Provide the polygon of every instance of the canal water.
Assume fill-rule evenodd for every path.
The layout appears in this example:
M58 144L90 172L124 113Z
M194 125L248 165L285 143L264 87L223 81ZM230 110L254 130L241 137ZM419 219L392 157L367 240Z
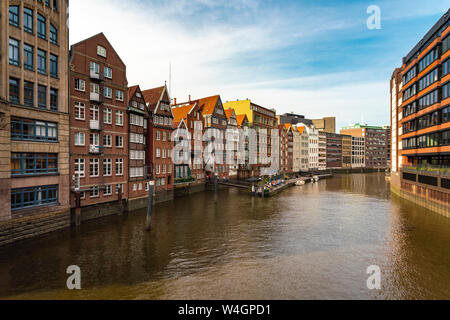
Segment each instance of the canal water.
M154 206L153 229L150 233L145 232L146 209L121 216L113 216L85 223L77 229L69 230L8 248L0 249L0 298L41 299L450 299L450 220L391 196L384 174L369 174L338 175L330 179L300 187L293 187L270 199L252 198L238 189L220 189L218 204L214 204L212 193L201 193L160 205ZM68 265L78 265L81 269L81 291L69 291L66 287ZM367 285L367 266L378 265L381 271L381 290L368 290Z

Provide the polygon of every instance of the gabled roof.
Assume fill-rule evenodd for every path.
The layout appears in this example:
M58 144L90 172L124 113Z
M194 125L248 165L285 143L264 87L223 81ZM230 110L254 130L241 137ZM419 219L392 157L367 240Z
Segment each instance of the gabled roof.
M292 125L290 123L286 123L285 125L284 123L285 128L288 130L292 129Z
M128 100L130 101L132 99L136 92L138 88L138 85L134 85L136 86L132 86L128 88Z
M210 115L214 113L215 107L220 97L219 95L215 95L215 96L208 97L200 99L197 100L200 107L203 115Z
M227 109L226 111L225 109L225 114L228 120L231 120L229 119L233 116L234 112L234 109Z
M238 114L240 115L236 115L236 117L237 123L239 127L242 126L242 125L245 119L246 121L247 119L247 123L248 121L246 114Z
M157 104L161 98L165 89L165 86L160 86L162 87L159 87L142 91L143 96L146 101L152 108L156 107Z
M302 135L304 131L305 127L303 127L299 126L298 128L297 126L297 129L300 135Z
M174 124L177 123L181 122L182 120L187 118L188 115L191 111L196 105L196 103L187 105L183 106L177 107L172 108L172 112L174 116Z
M71 50L77 46L83 43L98 37L101 37L105 39L105 40L113 50L115 54L119 60L122 64L122 65L126 67L126 65L123 61L120 56L115 50L113 46L111 44L108 39L103 32L98 33L86 39L80 41L70 46Z

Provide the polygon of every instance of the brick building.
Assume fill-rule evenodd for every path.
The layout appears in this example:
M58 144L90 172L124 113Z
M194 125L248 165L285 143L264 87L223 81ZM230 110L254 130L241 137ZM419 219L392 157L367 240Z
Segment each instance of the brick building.
M71 205L76 206L75 196L79 191L81 198L81 206L85 206L123 200L128 198L128 170L129 166L128 155L128 119L127 115L128 91L126 72L126 66L103 33L100 33L71 46L70 55L70 158L71 186Z
M356 124L355 125L347 127L342 128L340 132L343 134L359 137L365 137L365 166L368 168L386 168L389 166L388 161L388 145L387 140L390 134L390 130L386 127L372 126Z
M57 214L67 216L70 209L69 200L69 150L68 81L66 74L68 67L68 0L38 2L30 0L17 1L2 0L0 6L0 142L0 221L9 221L26 216L54 215L54 221L58 219ZM21 233L14 233L11 239Z
M327 131L326 136L326 165L327 169L331 169L342 168L342 139L341 135L333 133L328 133Z
M351 168L352 166L352 136L348 135L341 135L342 139L342 167L345 168Z
M145 100L139 86L137 85L128 88L128 101L127 114L128 118L129 152L129 165L128 169L129 173L128 194L129 201L136 199L144 199L148 197L149 184L152 177L152 166L149 160L149 154L152 146L151 139L148 128L153 123L151 114L148 110Z
M159 199L167 198L169 199L173 197L173 169L172 153L174 144L172 140L173 124L173 115L170 104L171 100L166 85L159 87L142 91L145 100L149 110L153 115L153 122L149 129L149 137L153 137L151 157L150 161L153 165L153 178L155 181L155 191Z

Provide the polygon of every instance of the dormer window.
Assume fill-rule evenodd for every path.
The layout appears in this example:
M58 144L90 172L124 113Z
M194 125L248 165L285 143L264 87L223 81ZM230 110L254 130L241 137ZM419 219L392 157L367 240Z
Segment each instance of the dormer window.
M101 46L97 46L97 53L98 55L103 57L106 58L106 48L105 48Z

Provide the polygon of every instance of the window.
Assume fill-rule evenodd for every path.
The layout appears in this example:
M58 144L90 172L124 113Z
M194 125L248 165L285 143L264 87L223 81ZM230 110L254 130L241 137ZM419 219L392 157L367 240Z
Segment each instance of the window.
M99 134L95 133L91 133L90 136L90 144L93 146L99 146Z
M110 135L104 135L103 138L103 146L106 147L112 147L112 136Z
M50 24L50 42L54 44L58 44L58 33L57 29L52 25L54 24Z
M20 90L19 86L21 81L15 78L10 78L9 81L9 99L11 103L20 104Z
M39 14L37 14L37 33L39 38L46 40L46 18Z
M106 176L111 176L112 174L112 159L104 159L103 162L103 175Z
M435 69L423 77L419 80L419 91L420 91L427 87L438 80L438 70L437 68Z
M98 64L94 62L90 62L90 72L92 73L99 74L99 64Z
M437 59L438 55L438 53L437 48L435 48L429 52L424 58L419 61L419 73L425 69L430 65Z
M75 175L77 175L82 178L86 177L85 176L85 159L75 159L74 166L74 171Z
M112 98L112 89L108 87L104 87L104 91L103 93L104 97L108 98Z
M42 74L46 74L47 71L46 66L46 52L42 50L38 49L37 58L37 65L38 72Z
M116 125L121 126L123 126L123 111L116 111Z
M90 83L90 92L92 93L99 94L99 88L100 88L98 84L92 83Z
M90 190L90 198L94 198L99 197L99 187L97 186L93 186L95 187L91 187Z
M115 170L116 176L120 176L123 175L123 159L116 159L115 162L115 167L116 165Z
M104 77L111 79L112 79L112 69L108 67L105 66L104 69Z
M19 66L20 62L20 54L19 52L20 48L19 41L12 38L10 38L9 41L9 63L12 65Z
M98 121L99 119L99 107L94 105L91 105L90 108L90 120L94 121Z
M48 186L42 186L26 188L12 189L11 192L11 209L14 210L22 209L31 207L58 203L58 185L50 185Z
M116 136L116 147L119 148L123 148L123 137L121 136Z
M9 6L9 23L14 26L19 27L19 6Z
M90 177L98 177L99 175L99 159L90 159Z
M75 105L75 119L78 120L85 120L85 105L84 103L76 102Z
M50 75L53 77L57 78L58 76L58 56L51 54L50 55Z
M26 81L24 81L24 106L30 107L34 107L34 83Z
M11 121L11 138L15 140L40 141L55 142L59 139L57 135L58 129L57 124L53 123L20 118L13 118Z
M50 7L50 0L45 0L45 5L48 7Z
M158 129L156 132L156 140L159 141L160 139L160 132Z
M446 38L442 40L442 54L444 54L450 47L450 36L447 36Z
M85 80L79 79L75 79L75 90L85 92Z
M117 184L115 190L115 194L118 194L119 189L120 190L122 194L124 189L123 184Z
M116 100L121 101L123 101L123 91L117 90L116 91Z
M435 90L430 93L424 96L419 99L419 110L421 110L438 102L438 90Z
M103 111L103 120L105 124L111 124L112 122L112 109L108 108L104 108Z
M42 109L46 109L47 107L47 88L46 86L38 85L38 107Z
M78 146L84 146L85 144L85 133L83 132L75 132L75 145Z
M58 154L36 153L11 153L11 173L13 176L22 175L30 175L49 174L53 174L58 172Z
M106 185L104 189L104 196L111 196L112 194L112 185Z
M159 158L160 156L160 148L156 148L156 157Z
M50 91L50 110L53 111L58 111L58 90L54 88L51 88Z
M23 11L23 17L24 31L31 33L35 32L33 30L33 10L32 10L28 8L24 8Z
M53 0L53 9L54 11L58 11L58 0Z
M106 50L105 48L101 46L97 46L97 53L98 55L106 58Z
M442 98L443 100L446 99L450 96L450 82L446 83L446 84L442 86Z
M25 69L33 71L34 67L34 50L33 46L29 45L24 43L24 67Z

